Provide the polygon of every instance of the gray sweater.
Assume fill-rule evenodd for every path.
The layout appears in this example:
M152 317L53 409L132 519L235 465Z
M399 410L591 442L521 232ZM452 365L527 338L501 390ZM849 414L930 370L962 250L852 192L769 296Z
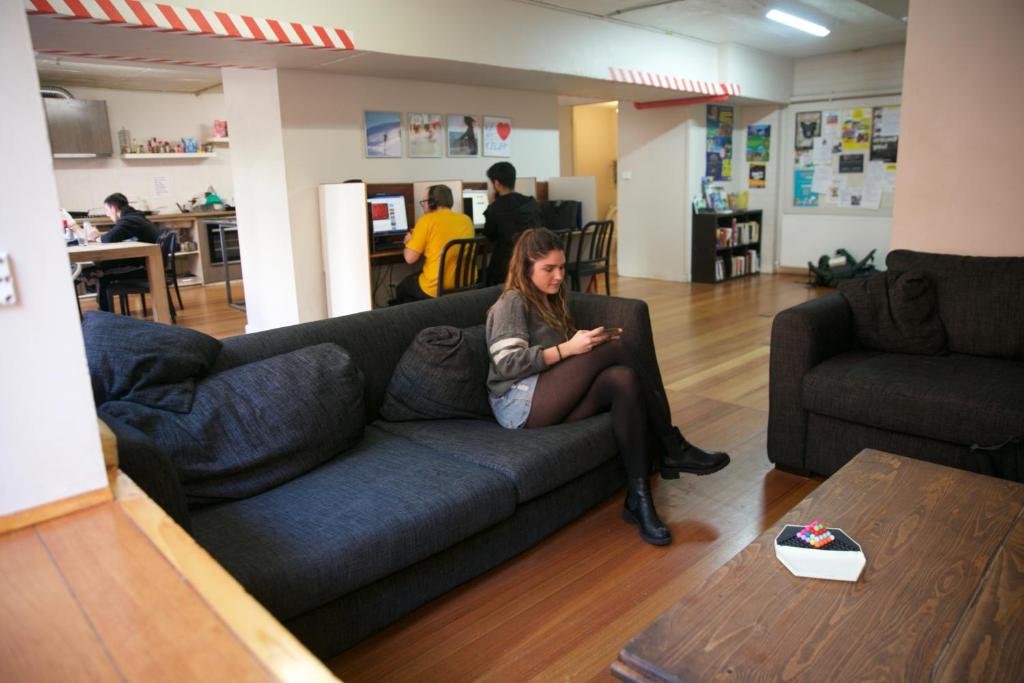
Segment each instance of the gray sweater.
M552 328L530 309L525 299L518 291L509 290L504 292L488 312L486 327L486 337L491 361L488 374L487 387L491 396L500 397L517 381L544 371L548 367L543 359L543 350L566 341L563 335Z

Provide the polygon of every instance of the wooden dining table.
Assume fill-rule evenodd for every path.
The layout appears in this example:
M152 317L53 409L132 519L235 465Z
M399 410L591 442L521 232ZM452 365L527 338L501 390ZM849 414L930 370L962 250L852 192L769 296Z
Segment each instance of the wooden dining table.
M98 263L103 261L130 258L144 258L151 294L154 320L158 322L172 323L166 292L166 282L160 245L142 242L124 242L108 243L96 242L82 246L68 247L69 260L73 263L90 262Z

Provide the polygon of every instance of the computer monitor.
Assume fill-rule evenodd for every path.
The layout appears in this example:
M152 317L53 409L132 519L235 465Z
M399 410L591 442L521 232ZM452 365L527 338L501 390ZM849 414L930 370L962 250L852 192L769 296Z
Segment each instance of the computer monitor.
M405 197L401 195L380 195L368 198L369 220L373 236L393 235L408 232L408 226Z
M479 227L484 226L485 222L484 212L489 206L487 190L464 190L462 195L464 206L464 213L471 218L474 226Z
M537 181L536 177L521 177L516 179L515 191L525 196L536 196L536 187Z

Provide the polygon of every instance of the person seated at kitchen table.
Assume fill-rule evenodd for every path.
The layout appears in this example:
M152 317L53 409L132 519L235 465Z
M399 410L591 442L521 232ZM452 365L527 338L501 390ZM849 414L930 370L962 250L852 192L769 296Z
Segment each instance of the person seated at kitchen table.
M110 230L101 234L95 227L89 232L88 240L106 243L133 241L158 243L159 232L156 226L147 219L143 213L130 205L123 193L112 193L104 201L107 216L114 224ZM109 285L120 280L146 279L145 259L133 258L113 260L101 262L83 272L83 277L96 278L97 296L97 303L100 310L110 311L112 307L109 294Z

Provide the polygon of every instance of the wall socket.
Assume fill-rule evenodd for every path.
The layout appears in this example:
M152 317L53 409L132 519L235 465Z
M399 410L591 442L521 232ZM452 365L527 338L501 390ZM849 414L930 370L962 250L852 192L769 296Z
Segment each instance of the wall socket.
M17 303L17 299L10 264L10 259L8 253L4 251L0 251L0 306L7 305L13 305Z

